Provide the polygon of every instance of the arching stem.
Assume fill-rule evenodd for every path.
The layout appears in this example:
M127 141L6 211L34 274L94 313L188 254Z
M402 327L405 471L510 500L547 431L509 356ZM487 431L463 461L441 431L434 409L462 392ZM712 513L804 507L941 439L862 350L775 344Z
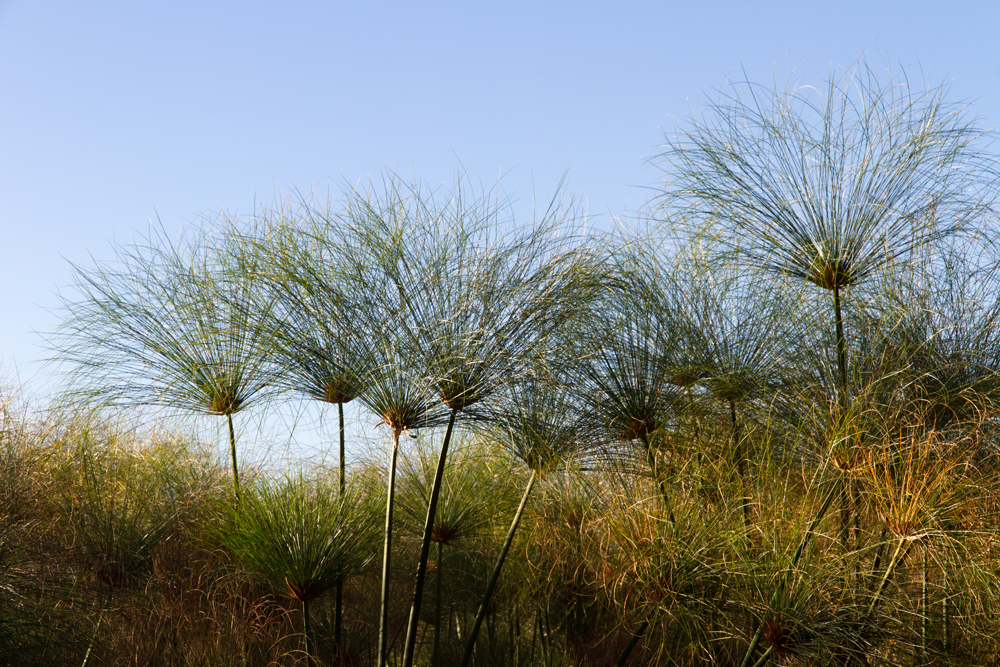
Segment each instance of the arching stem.
M476 639L499 578L504 563L509 551L532 489L536 479L536 472L532 470L523 495L513 520L483 596L477 615L468 637L463 658L460 667L467 667L471 660Z
M402 667L412 667L414 658L422 597L426 576L427 563L434 524L438 500L440 493L448 450L458 410L454 408L451 412L440 454L428 507L415 581L415 585L408 626L403 658Z

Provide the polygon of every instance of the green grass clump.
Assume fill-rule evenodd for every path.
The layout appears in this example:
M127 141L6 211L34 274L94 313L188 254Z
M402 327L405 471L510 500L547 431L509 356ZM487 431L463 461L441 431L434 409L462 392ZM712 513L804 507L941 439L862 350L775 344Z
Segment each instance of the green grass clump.
M261 480L227 513L219 539L249 570L260 576L277 591L301 604L304 654L311 657L309 604L349 578L362 572L372 562L379 531L378 514L372 503L372 485L362 478L342 491L327 478L308 479L300 473L276 482Z

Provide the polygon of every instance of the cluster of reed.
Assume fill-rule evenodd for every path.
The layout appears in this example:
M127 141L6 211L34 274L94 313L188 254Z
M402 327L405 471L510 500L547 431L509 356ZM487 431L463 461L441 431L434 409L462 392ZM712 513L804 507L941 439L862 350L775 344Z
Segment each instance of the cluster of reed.
M820 90L735 87L665 147L668 181L642 226L601 234L586 230L575 207L554 199L532 224L515 221L508 200L461 184L443 196L390 175L379 188L349 191L338 204L285 203L173 243L157 232L145 243L120 248L116 262L78 270L77 292L66 298L65 326L50 340L72 370L70 396L100 406L156 406L228 418L230 482L191 444L119 445L125 432L93 418L5 419L5 530L0 536L0 654L22 660L120 664L258 664L545 665L986 664L1000 659L997 423L1000 416L1000 259L992 243L996 175L979 133L939 90L915 91L861 64ZM338 468L240 473L234 414L294 395L339 407ZM350 460L343 405L355 400L388 437L384 460Z

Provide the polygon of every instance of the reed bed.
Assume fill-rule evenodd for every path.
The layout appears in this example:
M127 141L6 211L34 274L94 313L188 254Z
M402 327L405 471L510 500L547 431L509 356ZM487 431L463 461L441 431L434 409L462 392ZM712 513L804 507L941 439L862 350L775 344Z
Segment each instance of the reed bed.
M106 665L733 665L980 665L1000 662L1000 336L1000 257L995 244L996 168L974 123L937 88L917 92L861 63L818 88L733 86L668 142L662 157L669 181L635 227L596 234L573 202L556 198L530 223L517 219L503 193L460 182L446 193L387 174L382 183L347 191L338 202L296 197L170 241L161 233L119 250L118 263L77 269L78 285L64 295L65 325L49 338L57 360L72 369L64 394L46 410L28 410L12 388L0 408L0 663ZM304 400L338 405L335 467L301 465L282 471L241 462L232 417L245 409ZM225 455L190 434L186 413L226 416L229 436ZM383 445L365 453L359 433L375 429ZM345 423L343 405L358 399L358 423Z

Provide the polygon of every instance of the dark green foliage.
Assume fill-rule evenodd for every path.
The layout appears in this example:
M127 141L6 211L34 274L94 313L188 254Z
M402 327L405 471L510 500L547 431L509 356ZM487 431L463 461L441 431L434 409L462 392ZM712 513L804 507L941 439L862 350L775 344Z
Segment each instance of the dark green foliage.
M259 574L277 591L300 602L314 600L340 582L362 571L372 560L379 532L378 513L371 502L372 487L358 479L341 497L337 487L324 477L308 478L300 473L277 481L262 480L246 490L240 504L230 511L218 538L251 570Z

